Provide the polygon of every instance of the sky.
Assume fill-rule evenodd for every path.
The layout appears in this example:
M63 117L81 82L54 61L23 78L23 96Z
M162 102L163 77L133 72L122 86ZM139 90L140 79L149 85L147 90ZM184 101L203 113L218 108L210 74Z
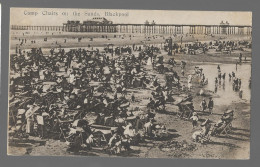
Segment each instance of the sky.
M91 19L96 16L105 18L116 23L143 24L147 19L150 23L153 19L157 24L183 24L206 25L217 25L223 20L224 22L227 21L232 25L252 25L252 12L245 12L233 11L229 12L225 11L185 11L177 10L179 11L161 10L133 10L93 9L78 9L56 8L11 8L10 13L10 25L36 25L40 26L44 25L55 26L60 26L68 20L77 20L81 21ZM106 16L105 14L106 12L127 14L129 15L123 16Z

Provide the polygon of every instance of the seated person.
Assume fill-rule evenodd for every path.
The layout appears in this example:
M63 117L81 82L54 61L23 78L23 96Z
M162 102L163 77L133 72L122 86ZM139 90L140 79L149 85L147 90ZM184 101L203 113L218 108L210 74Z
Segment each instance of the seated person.
M231 122L233 119L234 113L233 115L234 111L235 110L228 110L225 112L224 113L222 116L222 118L227 124Z
M217 134L220 134L223 129L225 128L226 124L224 120L222 119L218 121L214 126L212 130L211 135L213 136Z
M208 134L209 134L210 127L211 127L209 119L206 120L206 121L201 124L201 130L197 131L195 131L192 135L192 139L196 142L203 142Z

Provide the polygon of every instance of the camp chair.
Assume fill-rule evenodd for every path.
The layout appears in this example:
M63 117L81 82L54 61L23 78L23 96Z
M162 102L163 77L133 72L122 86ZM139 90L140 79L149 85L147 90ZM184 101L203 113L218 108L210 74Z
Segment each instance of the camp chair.
M219 134L229 135L227 134L232 131L231 127L232 129L232 121L230 121L223 129Z
M108 143L106 136L107 134L108 136L108 133L104 133L101 131L97 131L93 133L93 137L94 143L97 145L95 146L101 147L102 146L106 146Z
M181 109L179 110L182 111L178 113L178 116L182 118L190 118L193 112L193 109L190 107L191 103L189 102L184 102L180 104Z
M68 138L67 132L68 134L69 131L69 124L70 124L74 121L66 121L68 120L64 121L63 121L58 118L58 124L60 132L59 139L63 139L64 138L66 142Z

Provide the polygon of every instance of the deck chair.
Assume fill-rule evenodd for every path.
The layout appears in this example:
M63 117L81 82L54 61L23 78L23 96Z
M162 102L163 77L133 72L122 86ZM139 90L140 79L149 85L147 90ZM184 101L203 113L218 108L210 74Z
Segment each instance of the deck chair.
M221 134L228 135L228 133L232 131L231 127L232 129L232 121L230 121L224 128L220 133Z
M178 114L178 116L184 118L188 118L188 120L191 116L193 112L189 105L183 104L185 105L180 106L182 107L182 113Z

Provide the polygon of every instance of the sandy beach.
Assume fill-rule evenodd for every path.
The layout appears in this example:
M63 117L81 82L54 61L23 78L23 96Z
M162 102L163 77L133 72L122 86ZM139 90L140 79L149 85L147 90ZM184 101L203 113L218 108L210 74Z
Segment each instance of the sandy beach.
M192 133L200 128L200 126L192 128L191 120L178 118L178 108L170 103L166 104L166 113L156 113L155 121L160 124L165 124L169 133L169 137L163 141L147 140L137 146L131 146L132 150L118 155L123 157L158 158L190 158L195 159L199 158L220 159L247 159L250 155L250 99L245 99L233 98L226 101L225 93L219 94L213 90L199 84L199 79L195 76L193 80L193 87L190 93L188 90L182 92L191 94L193 98L194 109L198 114L200 124L207 119L211 120L212 124L216 123L227 109L234 109L234 119L232 123L233 130L230 134L210 138L210 142L203 144L193 142L191 137ZM80 34L76 33L69 34L63 33L45 34L45 32L35 34L22 32L16 33L14 30L11 35L10 53L14 53L19 43L19 39L26 38L27 42L21 47L22 49L41 48L43 49L44 54L49 54L49 49L62 47L69 49L82 47L92 49L98 47L105 47L104 44L109 43L114 44L114 47L127 45L132 46L133 44L140 45L144 44L153 45L160 47L168 36L156 35L122 34L106 34L108 38L102 37L102 33L97 34L85 33ZM217 65L223 66L226 65L230 68L229 72L236 71L235 66L239 56L240 51L235 51L230 54L215 51L215 49L211 49L205 54L201 54L193 55L176 53L174 56L168 56L166 52L162 50L158 56L163 56L165 64L170 58L174 58L178 65L172 68L181 76L180 83L187 85L187 79L188 75L194 73L195 66L203 67L208 66L217 72ZM89 151L81 151L76 154L70 153L66 151L67 147L66 143L55 139L49 139L45 140L35 137L30 137L21 141L15 139L9 138L9 142L8 153L14 155L27 155L27 154L39 156L73 156L77 155L86 156L103 156L108 157L119 156L104 153L100 148L94 148ZM226 36L184 35L183 38L177 36L173 39L175 43L182 44L197 41L201 42L219 40L231 41L246 40L250 40L248 36ZM130 108L143 107L139 104L146 104L151 94L151 90L147 89L133 90L129 89L126 97L130 99L131 92L135 92L136 102L130 104ZM208 99L213 96L213 100L218 102L225 101L224 105L216 102L213 111L213 115L208 112L202 112L199 105L203 98ZM242 51L243 56L247 56L247 60L242 62L238 69L237 74L241 68L247 66L251 66L251 49ZM155 74L159 79L163 83L164 76L144 65L144 71ZM184 61L187 63L184 72L184 76L181 75L180 61ZM231 84L227 76L224 82L227 86ZM198 95L201 89L204 89L205 93L202 97ZM238 97L238 93L234 92L231 97ZM243 80L243 85L248 85L248 81ZM78 36L83 38L79 43L77 40ZM46 41L42 40L45 36L49 39ZM30 43L33 39L37 43ZM89 39L95 37L92 41ZM66 44L63 40L66 39Z

